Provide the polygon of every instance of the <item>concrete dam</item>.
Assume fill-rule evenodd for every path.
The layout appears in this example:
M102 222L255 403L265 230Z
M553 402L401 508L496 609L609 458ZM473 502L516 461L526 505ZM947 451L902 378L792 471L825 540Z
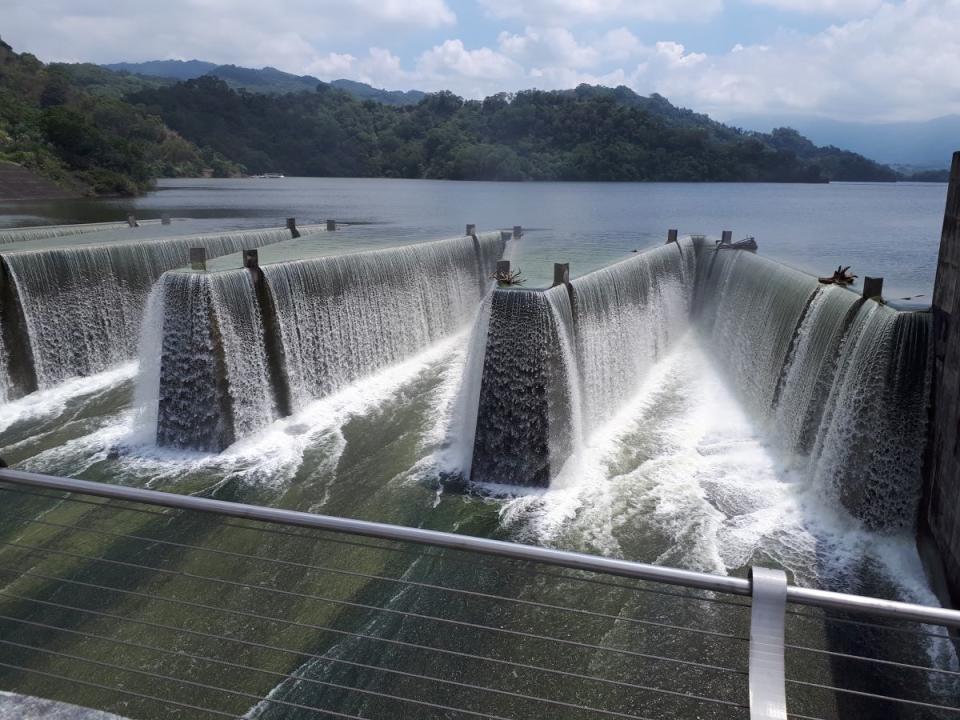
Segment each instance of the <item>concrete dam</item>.
M0 249L0 402L13 400L37 390L48 389L71 377L91 375L135 358L145 303L153 285L163 272L187 264L191 248L203 248L211 258L289 239L292 233L284 228L141 238L133 228L118 229L116 224L103 224L90 230L84 226L68 226L52 230L30 228L3 233L10 241ZM301 228L304 234L322 230L318 226ZM81 241L65 245L62 240L75 240L79 235Z
M162 446L218 451L278 419L375 371L398 362L468 324L492 284L491 276L507 242L500 231L381 250L262 264L210 272L179 270L165 273L155 287L147 313L147 326L157 331L144 345L140 383L149 415L145 420Z

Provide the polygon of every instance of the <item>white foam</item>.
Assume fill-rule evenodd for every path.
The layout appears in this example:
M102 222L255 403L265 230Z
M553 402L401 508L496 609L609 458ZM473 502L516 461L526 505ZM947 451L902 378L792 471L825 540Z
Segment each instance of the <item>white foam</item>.
M0 405L0 432L4 432L16 423L55 416L63 413L70 401L86 396L93 396L136 377L138 366L136 362L129 362L107 371L84 377L72 378L49 389L32 393L17 400Z

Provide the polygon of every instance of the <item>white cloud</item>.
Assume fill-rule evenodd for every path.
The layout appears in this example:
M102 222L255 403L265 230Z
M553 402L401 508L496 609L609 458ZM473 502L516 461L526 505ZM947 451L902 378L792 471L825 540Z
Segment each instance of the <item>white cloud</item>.
M724 55L698 59L691 68L673 61L656 73L648 71L637 75L633 80L641 90L657 90L673 100L683 102L698 109L723 115L765 113L814 114L867 121L918 119L960 111L960 74L956 70L960 47L960 0L908 0L898 5L884 5L868 18L836 25L813 35L782 34L763 46L742 47Z
M517 19L531 24L565 26L580 22L620 21L625 20L670 22L708 20L720 12L723 6L723 0L478 0L491 17L502 19Z
M857 18L866 16L878 9L882 4L884 0L750 0L753 4L772 7L786 11L805 14L824 15L843 18Z
M398 31L419 32L454 26L457 17L445 0L208 0L125 0L121 3L92 0L5 0L0 11L0 32L17 49L26 49L46 60L83 60L97 62L175 58L183 59L200 58L217 62L250 65L271 65L287 69L316 60L317 47L358 37L391 39Z

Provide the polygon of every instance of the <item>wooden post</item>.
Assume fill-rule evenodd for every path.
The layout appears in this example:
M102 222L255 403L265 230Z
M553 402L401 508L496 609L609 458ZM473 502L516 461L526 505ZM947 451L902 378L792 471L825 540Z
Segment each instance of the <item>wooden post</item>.
M206 258L207 260L206 248L202 247L197 248L190 248L189 255L191 268L194 270L206 271Z
M296 226L296 218L287 218L286 223L286 227L290 230L292 238L297 238L301 236L299 231Z
M514 225L512 230L513 234L513 239L519 239L523 236L522 226L518 225Z
M864 280L862 292L862 296L864 299L877 298L882 298L883 278L877 278L866 276Z
M466 236L476 236L476 224L466 224Z
M328 219L326 222L326 230L330 232L336 231L337 227L336 222L337 221Z
M678 243L678 229L669 229L668 234L667 243Z
M721 244L732 244L732 230L723 230L721 238Z
M569 263L554 263L554 272L553 287L563 284L565 285L569 284Z

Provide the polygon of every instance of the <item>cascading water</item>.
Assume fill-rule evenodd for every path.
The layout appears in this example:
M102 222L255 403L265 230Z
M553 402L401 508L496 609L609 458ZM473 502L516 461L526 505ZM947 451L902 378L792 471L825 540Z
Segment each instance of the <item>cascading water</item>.
M163 368L159 374L159 409L156 435L158 444L217 451L274 420L379 369L397 363L472 321L505 243L498 232L478 237L442 241L369 252L265 265L255 274L242 270L198 274L181 271L166 273L158 284L169 287L163 298ZM206 316L196 308L206 305Z
M814 483L827 495L838 498L848 510L871 528L880 529L912 526L919 501L924 436L927 422L927 398L930 373L930 313L898 312L870 300L859 310L842 344L835 374L812 456Z
M818 286L815 278L747 252L701 249L701 267L697 281L700 306L696 308L698 319L710 338L717 359L743 396L746 404L756 417L766 419L770 414L782 373L794 342L796 331Z
M522 486L545 486L574 449L573 397L564 344L569 345L567 321L572 317L567 286L559 285L547 291L502 289L493 292L480 387L470 481L476 483Z
M819 286L814 278L747 253L722 251L704 259L699 314L700 325L720 365L774 442L806 459L809 477L821 493L840 501L849 512L873 529L912 525L919 493L929 374L929 313L900 312L839 287Z
M289 232L285 228L94 245L3 253L3 263L10 283L15 288L17 308L5 301L0 309L0 322L6 328L14 314L21 313L25 322L23 344L29 345L35 386L22 388L19 394L36 389L47 389L70 377L97 373L130 359L135 355L141 319L150 288L163 272L188 264L190 247L205 247L210 258L289 239ZM9 375L25 372L24 368L8 367L6 385L10 385Z
M0 244L7 244L32 240L65 237L106 231L130 229L129 223L125 222L90 223L67 225L36 226L15 228L0 230ZM140 221L140 224L155 224L160 221L154 220L152 221Z
M315 398L322 397L375 370L394 364L469 323L484 292L489 287L496 260L503 255L505 244L499 233L486 233L475 241L469 237L354 254L266 265L262 271L275 308L292 408L299 409Z
M615 412L639 386L648 368L686 328L697 262L690 241L653 250L546 291L501 290L494 294L489 325L486 331L486 355L482 371L471 475L471 482L526 486L547 486L581 444L583 436ZM476 382L468 376L464 385Z
M611 416L635 390L649 369L675 340L686 331L696 265L696 257L691 243L686 242L660 247L572 281L575 303L577 357L587 428L592 428Z
M182 271L167 273L159 287L159 315L162 319L159 376L146 371L145 378L151 383L156 376L158 393L145 392L140 403L146 418L154 417L152 403L157 404L156 423L157 441L162 445L213 450L229 445L234 439L255 431L277 416L265 349L262 320L253 287L254 276L246 269L207 274Z

